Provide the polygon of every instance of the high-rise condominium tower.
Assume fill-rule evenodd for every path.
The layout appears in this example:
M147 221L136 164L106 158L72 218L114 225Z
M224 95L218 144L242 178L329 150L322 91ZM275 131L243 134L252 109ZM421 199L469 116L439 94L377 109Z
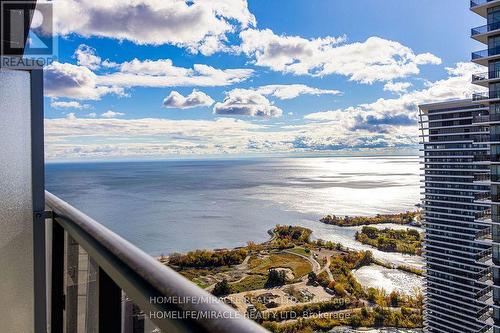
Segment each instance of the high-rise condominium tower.
M488 92L474 94L472 99L486 106L488 111L480 123L489 125L489 153L490 157L488 160L490 177L486 183L490 189L490 196L488 202L491 208L491 217L488 221L491 231L484 243L491 246L492 254L492 260L488 261L492 276L491 282L493 286L493 299L491 303L493 313L491 321L493 321L492 332L500 332L500 210L500 89L500 0L471 0L470 5L473 12L486 19L486 25L471 29L472 38L486 45L487 49L472 53L472 61L487 68L482 74L473 75L472 80L474 84L488 88Z
M500 333L500 36L500 0L471 0L470 5L473 12L485 18L487 25L471 29L472 38L487 45L487 49L472 53L472 61L487 68L483 73L477 73L472 76L472 83L488 88L487 92L473 94L471 101L458 101L424 105L420 106L422 136L423 140L424 186L425 191L423 202L426 232L425 241L425 254L427 273L425 324L427 332L483 332Z
M420 105L420 123L423 146L423 192L424 225L426 230L424 253L426 264L426 285L425 326L426 332L466 333L487 332L492 330L491 309L492 298L491 275L491 245L485 241L491 233L490 212L489 165L490 155L488 126L484 124L488 108L481 104L467 100Z

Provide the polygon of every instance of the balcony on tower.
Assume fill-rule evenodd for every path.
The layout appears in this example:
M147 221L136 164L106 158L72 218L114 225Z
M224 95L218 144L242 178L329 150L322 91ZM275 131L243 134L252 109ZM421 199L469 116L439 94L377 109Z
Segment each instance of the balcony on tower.
M474 123L478 125L481 124L483 124L500 123L500 114L482 114L474 117ZM480 98L478 95L476 98Z
M489 185L491 182L491 177L490 172L482 172L480 173L476 173L474 176L473 183L476 185Z
M486 18L487 17L488 9L496 6L500 5L500 0L471 0L470 3L470 10L481 16Z
M491 209L488 209L478 212L475 213L475 222L482 223L491 223Z
M493 23L489 23L489 24L477 27L471 29L471 37L476 40L485 44L489 43L488 42L488 37L500 33L500 22L495 22Z
M492 252L491 248L488 248L484 250L477 254L476 259L477 262L482 264L486 264L490 262L492 262Z
M485 66L487 66L489 61L494 60L500 58L500 47L494 47L486 49L485 49L478 51L472 52L471 58L472 62Z
M481 241L491 241L492 239L492 235L490 226L486 228L477 232L476 233L475 238L476 236L476 240Z
M494 90L493 91L474 93L472 96L472 100L476 102L480 102L486 104L497 102L500 102L500 91Z
M492 198L489 192L483 192L481 193L476 193L474 196L474 202L480 204L491 204L492 200Z
M472 76L472 83L478 85L485 87L488 87L490 83L495 83L500 82L500 71L496 70L498 71L493 71L474 74Z

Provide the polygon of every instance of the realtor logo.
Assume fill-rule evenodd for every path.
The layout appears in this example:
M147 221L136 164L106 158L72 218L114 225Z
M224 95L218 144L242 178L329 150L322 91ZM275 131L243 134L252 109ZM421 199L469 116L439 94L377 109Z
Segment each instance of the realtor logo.
M57 43L57 38L54 37L53 30L53 4L50 2L36 1L2 1L0 10L1 20L1 62L0 67L28 68L39 67L49 64L54 60ZM26 30L29 24L29 31Z

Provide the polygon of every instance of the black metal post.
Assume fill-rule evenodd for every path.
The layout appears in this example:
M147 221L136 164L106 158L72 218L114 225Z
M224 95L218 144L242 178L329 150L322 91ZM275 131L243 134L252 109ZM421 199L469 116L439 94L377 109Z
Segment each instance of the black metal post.
M122 292L120 288L106 273L103 269L99 267L98 278L98 295L99 303L98 307L99 327L99 333L121 333L121 322Z
M63 316L65 304L64 295L64 229L53 218L52 237L52 266L51 301L51 333L63 333Z
M44 193L45 189L44 174L44 120L43 97L43 73L42 69L35 69L30 71L31 81L30 93L31 95L31 134L32 180L32 200L34 216L33 217L33 253L34 275L34 331L37 333L45 333L47 329L46 282L46 262L45 217L44 213L45 207L45 198Z

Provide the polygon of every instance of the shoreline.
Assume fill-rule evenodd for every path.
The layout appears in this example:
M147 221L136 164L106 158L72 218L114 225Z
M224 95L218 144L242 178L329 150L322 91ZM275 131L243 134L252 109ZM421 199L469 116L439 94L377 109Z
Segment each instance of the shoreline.
M247 248L248 244L265 245L270 243L276 238L275 229L279 224L274 227L267 230L268 239L262 242L258 243L251 241L247 241L246 245L242 245L233 247L217 248L213 249L199 248L180 253L174 252L167 255L152 256L157 260L165 264L171 256L173 254L184 254L196 251L221 252L230 251ZM419 277L423 276L424 271L422 266L409 263L395 263L388 259L374 258L374 265L380 266L382 268L396 270L414 275ZM383 251L374 246L359 241L354 236L351 240L361 245L368 247L370 249L365 249L364 251L378 251L387 254L393 254L400 255L404 257L412 257L421 259L423 257L418 254L413 254L394 251ZM328 226L332 226L349 229L366 226L373 226L375 227L386 224L394 224L390 222L383 222L367 225L343 226L319 222ZM314 230L301 225L296 225L296 227L303 228L311 231L310 237L317 242L332 242L316 236ZM333 242L342 245L342 248L348 251L363 251L357 248L346 245L341 242ZM398 226L405 226L416 228L420 228L420 227L407 224L396 224ZM384 215L398 216L406 213L396 213L394 214L386 214ZM388 227L390 229L396 229Z

